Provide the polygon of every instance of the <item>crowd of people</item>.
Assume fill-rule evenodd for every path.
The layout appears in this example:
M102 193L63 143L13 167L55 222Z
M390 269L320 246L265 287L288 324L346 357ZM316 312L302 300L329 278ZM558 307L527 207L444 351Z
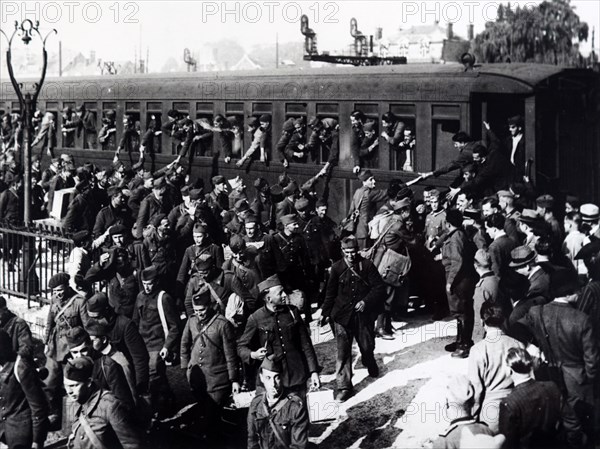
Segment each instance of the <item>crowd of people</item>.
M307 393L320 388L320 366L308 329L315 310L321 309L320 326L331 326L336 339L335 400L342 403L354 394L352 344L357 342L363 364L372 378L380 376L374 353L376 339L394 339L393 318L406 316L410 308L430 312L434 320L453 318L457 324L456 340L445 347L454 358L468 358L468 376L451 378L445 405L461 411L448 430L434 442L434 447L459 447L463 428L475 434L503 435L507 447L592 447L598 423L597 402L600 274L600 208L568 195L565 203L534 188L525 169L522 118L509 119L510 138L503 142L490 129L483 143L461 131L452 138L458 155L447 165L418 178L459 173L447 192L425 187L422 197L400 180L391 181L387 190L377 189L374 174L357 159L353 170L363 185L354 193L348 215L339 225L327 215L327 198L319 197L315 184L337 161L334 154L320 173L302 185L282 173L275 186L258 177L250 193L242 179L213 176L210 180L192 179L179 157L161 170L147 170L144 150L130 167L119 160L119 146L112 166L77 165L71 156L52 157L50 166L41 173L40 158L32 160L33 209L42 215L51 209L55 191L71 186L76 189L63 222L74 243L67 272L55 274L48 283L52 296L45 337L46 375L42 384L33 356L34 344L26 323L15 316L0 299L0 403L3 417L0 433L10 447L43 447L46 431L60 427L63 390L79 406L71 437L73 447L143 447L142 431L151 419L171 416L175 402L166 367L180 365L201 408L208 434L218 432L222 408L239 392L257 390L248 412L248 448L308 447ZM0 196L0 221L16 225L23 219L20 170L6 150L3 168L4 191ZM257 120L262 133L238 162L240 166L253 157L266 163L270 115ZM323 127L320 143L337 141L338 124L322 119L310 125ZM21 248L4 244L2 256L14 267ZM365 128L360 114L353 113L353 127ZM305 148L297 147L290 157L299 159Z

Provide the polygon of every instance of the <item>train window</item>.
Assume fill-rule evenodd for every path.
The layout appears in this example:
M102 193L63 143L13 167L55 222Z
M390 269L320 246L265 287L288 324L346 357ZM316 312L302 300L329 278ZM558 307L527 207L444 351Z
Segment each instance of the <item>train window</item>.
M128 113L136 111L140 111L140 103L138 102L126 102L126 104L125 108Z
M453 143L452 138L460 129L460 120L438 119L434 119L432 122L432 151L433 167L439 167L445 165L452 161L456 155L453 149Z
M316 113L319 118L324 118L328 116L333 116L333 118L337 118L339 115L339 104L335 103L323 103L316 105Z
M196 121L200 126L196 128L195 136L196 140L193 145L193 149L196 155L203 156L211 156L213 153L213 132L208 129L213 126L212 103L197 103Z
M158 111L147 111L146 116L146 133L153 124L153 132L156 132L160 130L162 125L162 112ZM152 139L153 148L149 148L148 150L154 153L161 153L162 149L162 140L159 133L159 136ZM150 145L147 142L146 145Z
M394 113L397 117L404 116L410 116L414 117L416 113L416 109L414 104L391 104L390 107L390 112Z
M162 103L160 102L147 102L146 105L146 109L149 111L158 112L162 111Z
M230 115L239 114L243 117L244 111L244 103L238 102L233 102L229 103L226 103L225 107L226 115Z
M97 144L96 140L97 132L97 102L84 102L83 105L85 108L86 114L81 114L80 119L85 121L84 125L92 125L96 131L95 133L88 133L85 126L83 126L82 141L82 148L87 149L96 149Z
M390 170L414 171L415 167L416 141L416 109L414 104L390 104L390 110L398 119L403 125L403 132L404 138L397 151L390 151Z
M368 168L379 168L379 147L378 143L379 129L379 108L378 104L372 103L354 103L354 110L362 112L366 118L363 128L364 136L357 145L360 145L361 165Z
M104 102L102 107L104 111L111 110L112 110L116 112L117 106L116 102Z
M432 116L434 119L455 120L460 120L460 105L432 105Z
M253 103L252 106L252 114L258 116L262 114L271 114L272 112L272 104L270 103Z
M286 116L302 115L306 115L307 109L307 104L305 103L287 103L285 106L286 112Z
M190 107L189 103L187 102L173 102L173 109L177 110L179 112L184 115L189 115Z

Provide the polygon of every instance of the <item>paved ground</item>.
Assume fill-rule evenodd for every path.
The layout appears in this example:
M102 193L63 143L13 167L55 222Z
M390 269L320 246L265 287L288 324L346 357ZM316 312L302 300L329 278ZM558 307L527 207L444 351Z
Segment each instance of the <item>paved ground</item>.
M451 372L466 372L467 366L466 360L453 360L443 348L457 332L453 321L432 322L427 316L414 313L402 322L394 322L396 339L388 341L377 339L375 352L381 371L379 378L371 379L361 364L357 346L355 352L354 382L356 394L343 404L333 402L312 407L310 411L313 417L330 418L327 422L311 425L310 441L326 449L358 448L366 449L427 447L436 436L447 424L450 418L440 403L443 397L441 386L446 375ZM245 410L229 410L226 417L230 422L217 442L211 446L197 438L199 424L185 425L178 421L163 425L160 432L151 435L151 446L159 449L221 447L229 449L245 448ZM333 389L335 381L335 344L331 330L317 327L318 311L311 327L311 334L322 369L321 377L324 389ZM168 369L169 381L177 396L177 405L180 409L193 401L185 378L178 366ZM10 307L32 323L36 332L42 331L46 308L27 310L22 300L9 300Z

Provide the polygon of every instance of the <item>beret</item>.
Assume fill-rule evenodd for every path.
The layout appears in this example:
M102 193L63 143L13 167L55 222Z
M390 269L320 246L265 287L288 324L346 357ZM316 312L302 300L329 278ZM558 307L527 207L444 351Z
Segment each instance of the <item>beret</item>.
M272 119L272 118L270 114L263 114L259 117L259 121L262 122L266 122L270 123Z
M107 293L99 292L91 296L88 300L86 304L88 313L100 314L106 310L109 306L108 298L106 294Z
M264 358L261 364L260 368L276 373L283 373L283 365L280 357L274 354L270 354Z
M69 285L70 275L64 272L60 272L62 273L58 273L51 277L48 283L48 288L52 289L56 288L62 285Z
M164 177L160 177L160 178L155 179L153 183L153 188L156 189L160 189L165 187L166 185L166 181Z
M548 208L552 208L554 205L554 198L550 195L546 194L539 196L536 200L536 205L539 207Z
M304 211L308 209L310 204L309 200L305 198L301 198L297 200L296 200L294 204L295 209L299 212Z
M346 237L342 240L341 245L342 249L353 249L351 248L358 249L358 246L359 247L357 239L353 236L349 236L347 237Z
M283 189L283 194L286 196L290 196L298 192L299 190L298 184L294 181L292 181L286 185Z
M596 205L591 203L587 203L580 206L580 212L582 219L582 221L586 222L591 221L597 221L600 217L600 208Z
M457 405L467 404L473 400L475 393L474 388L467 376L460 374L454 374L449 377L446 387L450 397L452 397Z
M152 265L147 268L144 269L141 274L142 281L150 281L155 280L158 276L158 272L156 267Z
M212 177L212 181L213 185L217 185L226 183L226 181L225 177L221 175L217 175L217 176Z
M128 228L122 224L117 224L110 227L109 234L111 236L125 234L129 232Z
M276 274L269 277L263 281L258 284L257 286L259 293L261 293L273 287L280 286L282 285L280 280L277 274Z
M207 232L207 228L204 222L196 222L193 228L193 233L205 233Z
M193 292L192 301L193 305L198 306L209 306L211 303L211 294L209 289L206 284L202 284L197 291Z
M367 169L363 171L358 174L358 178L363 182L364 182L371 178L373 175L371 171Z
M63 374L64 378L72 381L81 382L86 382L91 378L93 369L93 361L88 357L82 357L75 359L69 359L65 365L63 369Z
M236 213L241 213L250 210L250 207L247 200L245 199L240 199L235 202L234 208Z
M294 214L286 214L288 215L283 215L280 219L281 222L283 226L286 226L298 222L298 217Z
M518 268L523 267L532 262L535 261L537 255L536 251L532 249L528 246L520 246L513 249L510 254L511 256L511 261L509 266L513 268Z
M200 199L201 199L203 193L203 189L193 189L189 191L190 200L196 201Z
M209 254L205 254L207 253L201 255L195 259L195 268L199 271L207 271L212 269L215 265L215 261L213 257Z
M82 230L77 232L72 235L72 239L75 245L79 245L84 242L88 237L89 239L90 233L86 230Z
M478 264L484 267L489 268L491 267L491 259L489 254L487 250L483 249L478 249L475 254L474 259Z
M461 211L457 209L450 209L446 210L446 221L453 226L457 228L461 227L463 222L463 215Z
M77 326L69 329L66 335L67 343L70 349L78 347L89 341L89 336L87 332L81 327Z

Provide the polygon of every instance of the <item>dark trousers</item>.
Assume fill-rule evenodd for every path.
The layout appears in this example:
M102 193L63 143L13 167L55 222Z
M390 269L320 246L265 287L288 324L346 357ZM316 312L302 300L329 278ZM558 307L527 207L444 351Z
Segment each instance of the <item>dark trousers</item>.
M227 388L211 392L207 391L206 377L199 366L195 365L189 371L188 378L192 392L200 407L201 412L205 419L206 431L207 434L213 434L221 429L221 421L222 409L229 401L231 394L231 388Z
M62 406L63 370L63 366L60 364L52 357L47 357L45 366L48 371L48 375L43 382L43 389L49 404L49 415L57 415L59 422L62 416Z
M476 283L473 279L465 278L454 281L452 289L448 297L448 302L451 314L459 322L457 340L459 344L471 344L474 325L474 312L473 297Z
M363 366L368 367L376 365L374 354L375 345L373 320L370 315L362 313L354 313L348 325L344 326L336 322L335 325L335 331L337 346L336 377L336 382L338 390L350 390L353 388L352 381L352 347L353 339L356 339L361 355Z
M594 387L592 383L581 385L568 374L563 374L565 384L567 392L566 399L563 404L562 411L563 425L565 432L568 446L574 448L594 447Z
M174 401L174 397L167 378L165 361L160 356L158 351L149 351L149 387L153 411L159 415L159 417L166 416L171 410Z

